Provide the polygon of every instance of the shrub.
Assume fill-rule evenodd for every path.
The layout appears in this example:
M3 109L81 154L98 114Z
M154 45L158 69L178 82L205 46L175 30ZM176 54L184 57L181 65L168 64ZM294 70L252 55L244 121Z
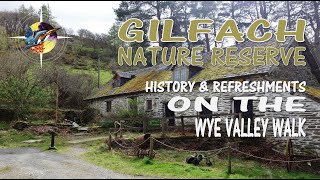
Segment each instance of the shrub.
M146 113L143 111L139 111L138 108L139 106L142 102L137 99L128 99L128 103L130 108L119 106L117 108L117 116L123 118L135 118L140 117L142 118L146 116Z
M104 120L100 122L100 125L102 128L109 129L114 127L114 122L110 119L106 118L108 119L104 119Z
M131 120L126 121L125 124L129 126L138 127L142 127L143 125L143 120L146 116L146 112L144 111L139 111L139 105L141 108L141 104L144 102L139 101L138 97L133 99L128 99L128 104L130 108L125 107L121 106L115 107L117 108L116 115L118 117L123 118L127 118Z
M143 162L145 165L152 165L153 164L152 160L148 157L144 157Z
M44 107L49 104L52 99L52 93L43 87L40 86L38 82L27 77L27 73L19 77L12 75L9 76L0 80L0 98L6 100L7 105L15 111L16 118L24 119L30 112L30 108Z
M99 115L99 111L97 109L91 108L87 108L82 112L81 119L81 124L84 124L85 125L92 122L95 122Z
M0 121L0 130L6 130L10 129L10 124L8 122L4 122Z
M31 122L30 120L34 121L38 121L47 122L51 120L55 120L56 112L56 110L51 108L35 108L31 109L28 115L25 120ZM59 120L63 120L63 116L61 111L58 111L58 118Z

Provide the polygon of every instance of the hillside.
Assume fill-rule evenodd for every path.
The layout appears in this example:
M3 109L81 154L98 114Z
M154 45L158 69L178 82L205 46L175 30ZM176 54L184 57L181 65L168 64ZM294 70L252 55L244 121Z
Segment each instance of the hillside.
M98 80L98 70L96 68L84 69L80 69L73 67L75 66L69 65L64 65L64 68L71 73L78 74L86 74L91 75L94 79L96 84ZM110 70L102 69L100 71L100 84L103 85L107 83L112 77L112 74ZM88 63L90 63L90 60L88 60Z
M100 58L100 85L102 85L109 81L112 77L112 71L110 67L110 62L113 62L114 60L107 57L107 55L102 48L97 48L95 49L86 45L84 45L83 40L76 36L69 42L65 52L59 61L64 68L71 73L76 74L86 74L91 75L94 80L95 84L97 84L98 78L98 58Z

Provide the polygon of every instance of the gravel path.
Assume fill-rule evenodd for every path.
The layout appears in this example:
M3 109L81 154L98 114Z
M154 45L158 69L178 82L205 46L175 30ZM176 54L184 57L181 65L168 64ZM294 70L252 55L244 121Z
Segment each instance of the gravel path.
M106 139L108 138L108 136L104 136L102 137L88 138L74 140L68 141L68 143L73 144L77 144L87 142L99 140Z
M4 179L11 178L15 179L22 178L45 179L70 178L77 179L92 178L107 179L142 178L146 177L137 177L125 175L113 172L93 165L78 159L75 157L63 154L59 154L54 152L42 152L38 149L32 148L18 148L16 149L0 149L0 179Z

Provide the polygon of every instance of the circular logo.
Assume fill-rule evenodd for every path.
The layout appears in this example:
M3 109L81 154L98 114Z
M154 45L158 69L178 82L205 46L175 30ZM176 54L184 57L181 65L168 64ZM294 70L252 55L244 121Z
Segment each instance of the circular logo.
M25 49L37 54L44 54L49 52L54 49L55 46L57 42L57 31L61 28L52 28L54 27L49 24L44 22L37 22L33 24L27 29L25 36L25 45L26 43Z
M29 14L19 20L19 24L17 24L15 34L11 39L15 39L15 43L16 47L21 53L25 58L31 62L35 62L39 60L41 68L43 63L43 62L47 62L57 60L64 52L66 48L67 44L67 39L73 38L66 36L66 31L62 28L55 28L51 25L47 23L43 22L42 13L42 8L39 16L41 17L37 21L36 18L33 14ZM24 42L20 41L23 40Z

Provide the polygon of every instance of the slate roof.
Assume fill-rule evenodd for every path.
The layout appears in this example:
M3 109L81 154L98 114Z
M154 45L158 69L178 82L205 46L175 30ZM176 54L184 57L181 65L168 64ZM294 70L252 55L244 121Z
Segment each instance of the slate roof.
M143 91L145 90L145 81L167 81L172 80L172 68L161 64L155 66L136 70L132 71L122 72L116 72L120 77L129 78L133 78L120 87L113 87L113 79L111 80L104 86L87 98L85 100L93 99L110 96L125 94ZM272 65L256 66L251 65L245 66L241 65L233 66L215 66L211 65L211 52L202 55L204 64L202 69L195 75L189 79L191 81L200 82L204 80L208 81L213 80L217 80L221 79L238 77L250 75L263 74L269 73L273 67ZM246 47L274 47L278 48L283 47L287 48L294 42L294 38L287 38L287 42L281 43L277 42L274 38L266 42L260 43L256 43L249 41L237 44L236 47L238 47L238 52ZM317 89L313 89L312 94L320 97L320 90Z

